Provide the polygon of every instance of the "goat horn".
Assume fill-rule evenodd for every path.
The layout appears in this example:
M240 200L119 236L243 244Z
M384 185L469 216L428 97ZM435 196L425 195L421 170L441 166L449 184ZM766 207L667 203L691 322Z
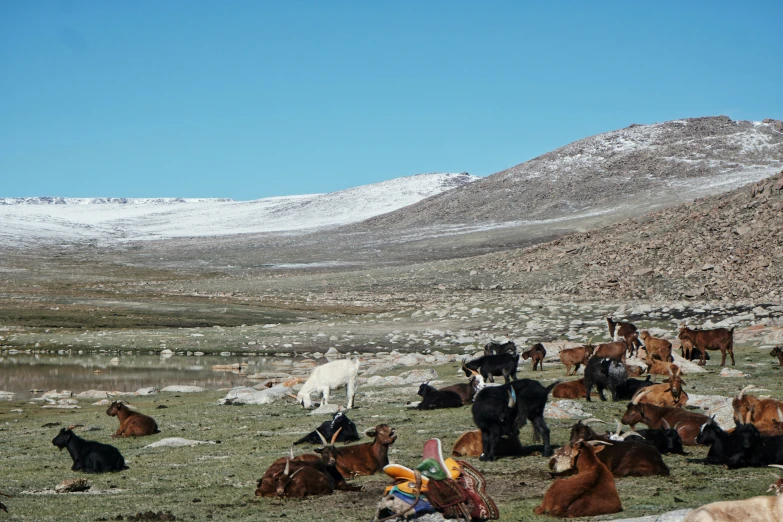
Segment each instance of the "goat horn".
M305 467L306 466L301 466L303 467L300 467L291 474L289 478L293 479L292 478L299 472L302 471Z
M583 441L587 444L592 445L590 446L603 445L612 445L614 444L605 441L599 440L592 440L588 441Z
M333 446L335 442L340 433L343 428L341 426L334 434L332 437L331 442L331 443Z
M286 459L286 465L284 470L283 473L284 476L288 476L289 475L290 467L290 459Z
M670 429L671 427L667 420L665 419L661 419L663 424L666 429Z
M648 388L644 388L638 392L632 400L632 404L637 405L638 405L641 398L648 393L649 393L653 391Z
M590 337L586 345L587 346L591 346L591 342L594 337L594 335Z
M293 449L291 446L289 449L290 460L291 458L293 461L294 457Z
M590 423L595 422L605 423L607 422L597 418L588 418L586 419L578 421L586 425Z
M678 427L681 423L682 422L677 422L674 427L673 429L676 431L678 431Z
M628 437L632 436L636 436L641 438L644 439L644 437L640 434L634 431L630 431L622 435L619 436L624 440Z
M618 419L614 418L616 425L616 431L615 435L618 436L619 436L622 428L620 421Z
M324 447L326 447L328 444L326 438L321 434L319 430L315 430L315 431L321 440Z
M778 468L783 469L783 465L777 464L769 464L768 467L774 467Z
M745 424L751 424L752 416L752 411L748 411L746 415Z
M671 377L674 377L674 374L672 370L671 366L668 366L667 368L668 372Z
M754 385L749 385L745 387L739 392L739 393L737 397L738 400L741 400L745 392L749 391L748 390L756 388L756 386Z

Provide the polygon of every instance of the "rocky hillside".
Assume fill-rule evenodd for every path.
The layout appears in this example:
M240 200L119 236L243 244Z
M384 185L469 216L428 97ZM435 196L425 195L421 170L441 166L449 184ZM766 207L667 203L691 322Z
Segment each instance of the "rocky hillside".
M558 218L578 213L619 212L621 216L641 215L648 210L722 192L749 182L768 177L783 168L783 122L768 119L762 122L734 121L724 116L678 120L648 125L632 125L627 128L586 138L458 189L443 193L400 210L361 223L365 229L387 230L462 224L470 225Z
M779 302L783 295L783 171L774 176L718 196L711 196L600 229L569 236L539 246L478 258L471 272L483 280L490 280L504 288L519 288L534 292L590 297L605 294L617 299L634 298L669 298L730 299L747 298Z

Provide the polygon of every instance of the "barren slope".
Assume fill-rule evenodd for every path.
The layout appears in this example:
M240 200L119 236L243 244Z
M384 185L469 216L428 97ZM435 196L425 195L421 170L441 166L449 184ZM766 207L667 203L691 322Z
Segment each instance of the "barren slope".
M519 288L535 293L567 294L586 297L604 294L616 299L637 298L671 298L730 299L745 298L780 301L783 290L783 172L772 177L717 196L711 196L589 232L571 235L542 245L478 258L469 266L482 278L496 281L505 288Z
M619 216L631 214L639 215L650 209L693 199L700 196L717 193L770 176L783 167L783 123L773 120L761 122L737 121L722 116L687 119L647 125L637 125L583 139L459 189L438 195L392 213L372 218L360 225L366 229L375 230L405 229L463 224L471 225L559 218L579 213L617 212Z

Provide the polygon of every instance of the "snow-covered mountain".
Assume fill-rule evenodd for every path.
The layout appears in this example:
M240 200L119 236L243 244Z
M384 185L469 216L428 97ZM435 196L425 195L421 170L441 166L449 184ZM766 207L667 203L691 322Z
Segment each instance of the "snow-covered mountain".
M143 198L70 198L48 197L0 199L0 246L32 244L43 242L67 242L97 240L145 240L175 237L212 236L251 233L300 231L349 224L398 209L479 179L467 174L434 173L403 177L326 194L318 194L268 198L252 201L235 201L226 199Z
M725 116L684 119L646 125L635 125L585 138L503 171L481 179L470 186L447 192L398 212L376 217L361 225L366 230L421 230L426 227L436 230L457 226L485 227L539 220L556 220L568 217L608 214L629 217L663 206L669 206L703 196L720 193L773 175L783 169L783 124L780 120L734 121Z

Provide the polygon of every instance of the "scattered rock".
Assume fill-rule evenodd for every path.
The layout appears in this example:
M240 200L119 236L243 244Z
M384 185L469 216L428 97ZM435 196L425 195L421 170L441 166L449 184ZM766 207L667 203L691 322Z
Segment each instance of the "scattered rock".
M142 449L165 447L173 447L194 446L204 444L216 444L216 441L205 441L193 440L177 437L165 438L143 447Z
M106 399L110 396L110 392L97 390L86 390L88 391L81 392L76 395L77 398L84 399Z
M282 385L278 385L263 390L257 391L253 390L253 393L244 393L241 390L234 393L230 392L226 397L218 401L219 404L238 404L257 405L270 404L286 396L291 393L291 389Z
M78 478L76 479L72 479L66 480L59 484L55 488L56 493L63 493L84 491L89 490L91 486L87 480L83 478Z
M750 375L743 372L739 370L728 368L723 368L720 373L721 378L722 377L745 378L751 377Z
M307 414L313 416L324 415L332 415L338 411L338 404L322 404L317 408Z
M569 419L589 417L592 416L584 412L581 402L566 399L547 403L545 409L544 414L545 418L560 419Z
M188 393L195 393L207 391L206 389L198 386L176 385L168 386L160 390L162 392Z
M151 395L159 393L160 390L154 387L148 387L146 388L142 388L133 393L135 394L134 395L140 396Z

